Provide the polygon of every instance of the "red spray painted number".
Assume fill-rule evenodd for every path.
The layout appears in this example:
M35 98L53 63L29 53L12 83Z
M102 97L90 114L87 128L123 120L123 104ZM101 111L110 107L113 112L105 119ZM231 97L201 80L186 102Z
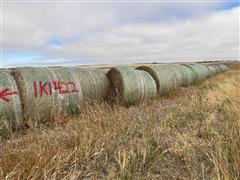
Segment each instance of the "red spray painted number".
M1 91L0 92L0 99L2 99L6 102L10 102L12 100L10 99L6 96L10 96L17 95L17 92L15 91L10 90L12 89L6 88Z
M34 85L34 96L37 97L42 97L43 95L50 96L55 92L57 91L60 94L79 93L79 90L76 89L76 86L74 82L56 81L52 81L44 82L40 81L36 82L35 80Z

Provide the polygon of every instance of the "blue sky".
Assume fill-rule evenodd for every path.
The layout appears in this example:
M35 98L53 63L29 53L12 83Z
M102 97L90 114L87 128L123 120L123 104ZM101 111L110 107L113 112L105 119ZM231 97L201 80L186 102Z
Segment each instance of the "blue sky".
M61 65L68 66L84 64L121 64L151 62L163 62L190 61L228 59L239 59L239 4L237 1L211 2L167 2L135 3L115 3L27 3L3 3L3 37L2 41L3 49L3 56L2 63L3 67L30 66L48 66Z

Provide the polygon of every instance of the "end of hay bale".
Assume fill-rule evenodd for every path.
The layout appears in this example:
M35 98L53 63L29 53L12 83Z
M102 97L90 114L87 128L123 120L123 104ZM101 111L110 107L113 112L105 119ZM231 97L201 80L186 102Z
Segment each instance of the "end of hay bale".
M147 66L140 66L135 69L139 70L143 70L147 72L151 75L154 80L156 84L157 92L161 91L160 90L160 81L157 75L156 71L154 71L151 67Z
M136 105L148 99L156 96L157 94L156 84L154 80L150 74L144 71L133 69L135 68L129 67L120 67L116 68L116 67L110 69L107 75L111 83L111 95L113 96L116 103L126 105L124 106Z
M11 72L4 72L0 71L1 82L0 85L0 92L1 96L0 101L0 135L9 138L13 130L15 130L19 129L22 125L22 109L20 100L19 96L19 92L14 79L10 73Z

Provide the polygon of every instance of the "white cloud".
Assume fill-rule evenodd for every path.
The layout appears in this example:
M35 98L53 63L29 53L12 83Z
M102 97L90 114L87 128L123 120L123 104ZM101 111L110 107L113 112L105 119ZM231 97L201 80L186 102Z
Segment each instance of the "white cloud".
M86 57L95 57L98 61L109 62L115 61L126 62L136 60L134 61L145 61L149 60L153 61L166 61L173 60L177 61L192 60L221 59L239 59L239 11L239 7L231 10L220 12L218 12L207 17L179 22L159 24L139 24L123 26L110 31L99 34L96 36L80 42L67 44L56 52L64 56L64 54L77 58L78 54L80 54Z
M160 61L164 62L171 61L218 59L239 59L239 7L229 10L216 11L223 4L221 3L147 3L82 3L6 3L4 6L4 35L3 42L5 52L9 53L18 51L27 52L37 52L42 54L46 60L60 58L70 62L83 63L112 63L145 62ZM60 39L63 43L59 46L54 46L48 43L55 38Z

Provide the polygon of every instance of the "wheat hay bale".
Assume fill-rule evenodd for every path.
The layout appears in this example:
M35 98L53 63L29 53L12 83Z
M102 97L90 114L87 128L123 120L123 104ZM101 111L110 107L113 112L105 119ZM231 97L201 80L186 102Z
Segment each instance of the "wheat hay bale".
M57 116L62 113L75 114L79 112L81 108L83 98L82 97L82 92L80 84L75 71L67 69L57 68L15 68L12 73L15 78L20 91L23 108L23 114L24 120L32 120L38 122L47 122L53 120Z
M130 105L138 104L148 99L156 96L157 94L156 84L154 80L151 76L151 75L144 71L138 70L133 69L135 68L127 67L116 67L110 69L107 75L110 80L111 84L111 93L115 98L116 103L119 103L127 106Z
M171 91L177 87L178 85L177 81L176 76L173 72L171 68L168 68L168 66L164 65L157 66L153 65L146 66L144 65L145 66L140 66L135 69L142 70L143 70L147 72L152 76L156 83L158 95L162 95L167 93Z
M109 93L109 88L110 84L105 71L103 69L89 68L84 68L86 69L80 68L71 68L76 72L78 81L80 82L82 91L83 97L84 102L95 102L100 101L105 99Z
M12 131L20 128L22 124L22 109L18 90L15 81L9 72L4 71L0 71L0 136L7 137L11 136Z

